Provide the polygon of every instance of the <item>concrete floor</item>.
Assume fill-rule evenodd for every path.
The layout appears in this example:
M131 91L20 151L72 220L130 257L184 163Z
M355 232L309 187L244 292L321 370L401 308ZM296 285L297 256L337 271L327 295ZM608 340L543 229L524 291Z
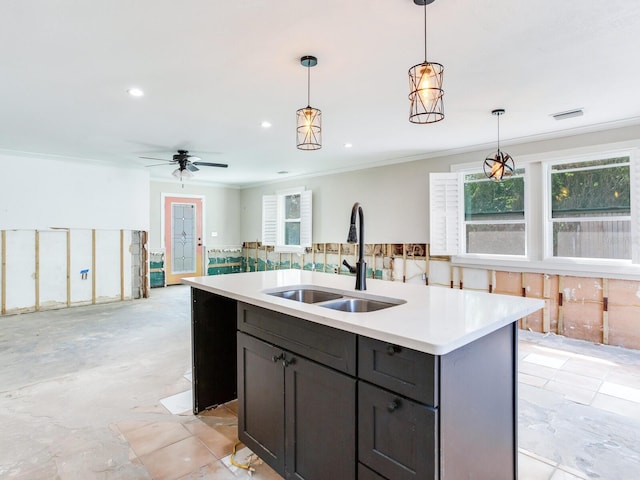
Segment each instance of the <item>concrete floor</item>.
M229 456L236 441L236 411L233 403L194 417L190 412L190 351L189 288L177 286L152 290L152 299L1 317L0 344L0 478L5 479L225 479L248 478L247 471L230 465ZM560 337L521 332L520 345L519 479L636 479L640 470L640 351L591 344ZM273 480L280 478L256 458L250 458L254 479ZM248 453L244 449L235 456L241 464Z

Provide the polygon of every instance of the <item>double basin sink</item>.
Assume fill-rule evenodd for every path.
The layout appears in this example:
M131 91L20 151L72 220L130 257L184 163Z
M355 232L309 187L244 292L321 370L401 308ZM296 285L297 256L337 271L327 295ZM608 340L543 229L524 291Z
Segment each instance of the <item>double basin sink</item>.
M360 313L371 312L388 308L405 303L405 300L382 297L374 297L363 294L356 296L351 293L321 289L317 287L307 286L297 286L263 292L269 295L309 304L314 304L321 307L352 313Z

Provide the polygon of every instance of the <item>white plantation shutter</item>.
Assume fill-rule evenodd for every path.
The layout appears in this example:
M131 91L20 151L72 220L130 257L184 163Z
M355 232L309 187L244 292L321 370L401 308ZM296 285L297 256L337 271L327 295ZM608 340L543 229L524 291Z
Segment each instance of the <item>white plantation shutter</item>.
M434 255L456 255L460 253L460 214L461 214L459 177L457 173L429 173L430 189L429 215L430 219L430 253Z
M275 246L277 241L278 221L277 211L278 203L276 195L264 195L262 201L262 244L264 245Z
M300 224L300 247L312 247L312 190L301 191Z

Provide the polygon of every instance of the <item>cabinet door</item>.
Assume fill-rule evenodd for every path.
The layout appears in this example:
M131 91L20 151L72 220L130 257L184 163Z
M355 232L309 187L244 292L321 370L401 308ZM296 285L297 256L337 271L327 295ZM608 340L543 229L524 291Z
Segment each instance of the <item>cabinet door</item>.
M409 400L359 380L358 385L358 416L359 434L358 443L359 461L390 480L427 480L439 478L437 471L437 410Z
M286 477L304 480L339 480L356 478L356 380L333 370L291 354L287 354L286 380L285 384L286 398Z
M284 475L284 370L282 362L282 350L238 331L237 341L238 345L238 437L247 446L280 474Z

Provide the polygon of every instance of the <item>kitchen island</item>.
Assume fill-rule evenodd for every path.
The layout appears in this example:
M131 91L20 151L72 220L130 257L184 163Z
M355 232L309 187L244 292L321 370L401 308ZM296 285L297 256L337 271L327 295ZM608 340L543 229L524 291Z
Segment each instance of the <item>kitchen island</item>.
M194 413L238 397L239 438L284 477L306 479L462 479L515 479L517 470L517 320L543 307L541 300L369 279L367 291L354 290L354 277L297 270L278 270L184 279L192 288L192 325ZM373 311L349 311L355 304Z

